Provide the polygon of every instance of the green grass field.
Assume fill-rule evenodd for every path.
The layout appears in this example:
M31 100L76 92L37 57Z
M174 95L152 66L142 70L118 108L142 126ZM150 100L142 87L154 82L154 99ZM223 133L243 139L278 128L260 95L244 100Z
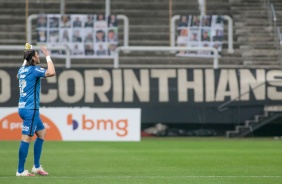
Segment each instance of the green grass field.
M118 183L127 184L139 183L158 184L171 183L180 184L184 183L195 184L277 184L282 182L282 140L274 140L273 138L243 139L211 138L143 138L141 142L45 142L41 162L45 170L49 172L49 176L44 177L40 176L32 177L15 177L17 167L19 142L9 141L0 141L0 183L5 184L22 183L20 184L47 183L61 184L70 183L86 183L111 184ZM33 162L33 142L29 150L29 155L26 162L26 167L30 172Z

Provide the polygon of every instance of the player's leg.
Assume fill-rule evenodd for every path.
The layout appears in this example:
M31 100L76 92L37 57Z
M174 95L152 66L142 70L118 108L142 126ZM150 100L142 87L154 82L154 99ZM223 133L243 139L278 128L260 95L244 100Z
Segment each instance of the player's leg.
M19 154L18 169L16 175L17 176L29 176L29 173L27 172L25 172L24 167L27 155L28 155L28 151L30 142L32 137L31 137L27 135L22 134L22 138L19 149Z
M38 174L44 176L48 175L48 171L47 173L43 168L41 164L40 166L40 161L44 139L46 132L46 130L44 129L37 132L36 133L37 137L34 144L34 164L32 169L32 173Z
M44 130L40 130L36 132L37 137L34 143L34 166L37 168L41 167L40 166L40 161L42 150L43 145L45 136L46 134L46 129L42 129Z
M46 130L41 119L40 120L39 110L36 115L37 127L35 131L35 133L37 136L37 137L34 143L34 164L32 169L32 173L34 173L45 176L48 175L48 172L44 171L43 167L40 165L40 161L42 150L43 145L46 134Z
M22 137L19 148L19 152L18 157L19 159L18 164L18 168L16 174L16 176L34 176L34 175L29 173L28 170L25 170L24 167L27 155L28 155L29 145L31 140L34 133L34 125L32 119L33 112L29 110L21 109L20 111L19 109L19 114L23 120L22 131Z

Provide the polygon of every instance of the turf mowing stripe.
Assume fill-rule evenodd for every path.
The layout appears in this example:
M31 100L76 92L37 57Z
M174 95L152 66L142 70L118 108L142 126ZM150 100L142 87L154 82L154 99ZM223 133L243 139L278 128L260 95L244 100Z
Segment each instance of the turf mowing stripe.
M94 178L101 179L124 179L122 178L126 179L131 178L136 179L141 178L139 179L146 178L157 179L161 179L186 178L282 178L282 176L84 176L86 177L78 176L61 176L55 177L51 176L41 177L43 176L40 176L36 177L16 177L19 178L31 178L36 179L40 178L40 179L44 178L49 179L55 179L53 178L62 179L78 178L85 179L96 179ZM7 176L1 177L0 175L0 181L2 177L2 179L9 178L14 178L17 176Z

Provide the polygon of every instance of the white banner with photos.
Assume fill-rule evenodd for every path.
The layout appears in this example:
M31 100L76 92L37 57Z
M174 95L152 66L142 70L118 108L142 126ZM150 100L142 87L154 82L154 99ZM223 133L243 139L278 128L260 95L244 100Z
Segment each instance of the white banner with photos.
M206 16L190 15L182 15L180 19L177 30L178 33L176 42L178 47L213 47L217 49L220 55L222 48L222 44L224 32L224 28L223 17L219 15ZM213 53L210 51L179 51L176 56L193 57L212 57Z
M101 57L106 58L112 58L115 53L116 48L118 44L118 30L117 19L116 15L111 15L108 17L106 17L102 14L97 15L95 14L72 14L68 15L54 14L49 14L47 15L43 14L38 17L36 26L37 34L37 44L44 44L50 47L57 45L66 45L71 49L71 58L83 58L81 57L97 58ZM62 51L52 51L52 55L60 56L64 56L66 54Z

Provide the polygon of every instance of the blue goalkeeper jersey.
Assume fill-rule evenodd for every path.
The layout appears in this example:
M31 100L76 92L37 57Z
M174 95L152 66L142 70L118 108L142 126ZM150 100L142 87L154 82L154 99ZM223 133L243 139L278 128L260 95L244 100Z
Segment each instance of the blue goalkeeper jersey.
M18 70L18 75L20 94L18 106L18 108L33 109L39 109L40 103L40 78L45 76L46 69L41 68L37 66L23 66Z

